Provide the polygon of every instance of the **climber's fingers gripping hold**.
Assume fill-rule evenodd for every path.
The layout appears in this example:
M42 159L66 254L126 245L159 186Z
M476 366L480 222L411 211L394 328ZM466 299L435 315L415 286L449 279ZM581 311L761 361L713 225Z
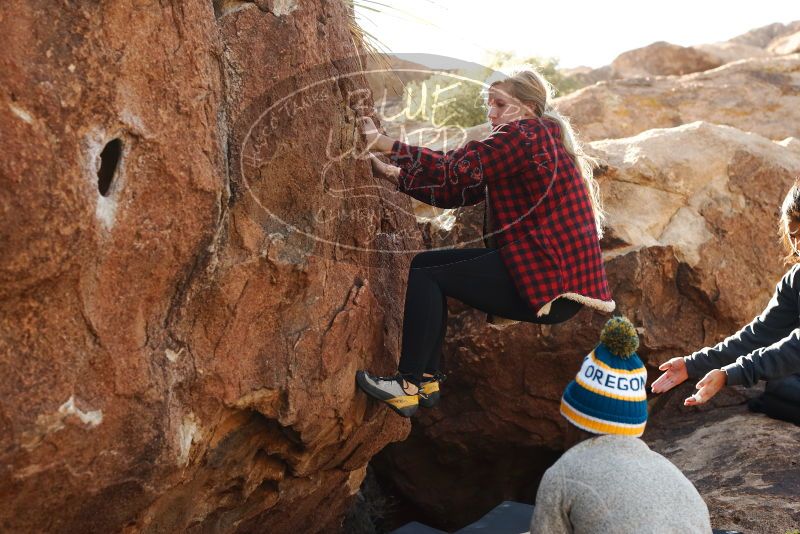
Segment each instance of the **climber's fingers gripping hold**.
M395 139L380 133L371 117L362 117L358 119L358 125L366 141L366 150L374 152L380 152L386 154L391 152Z
M389 164L385 163L373 154L370 153L369 155L374 175L387 181L396 186L398 185L398 178L399 168Z
M380 133L371 117L360 117L358 120L359 127L363 135L364 135L368 151L376 142Z

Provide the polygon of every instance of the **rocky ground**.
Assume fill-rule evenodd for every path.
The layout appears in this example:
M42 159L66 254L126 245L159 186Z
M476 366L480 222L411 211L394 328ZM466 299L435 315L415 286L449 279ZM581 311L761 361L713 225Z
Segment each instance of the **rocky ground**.
M800 521L800 461L798 454L800 427L748 411L742 400L756 395L761 388L745 389L735 388L716 401L713 408L691 409L681 406L682 400L693 391L687 387L682 388L660 400L661 415L654 417L644 437L651 447L675 463L694 484L708 505L713 527L752 533L786 533L798 528Z

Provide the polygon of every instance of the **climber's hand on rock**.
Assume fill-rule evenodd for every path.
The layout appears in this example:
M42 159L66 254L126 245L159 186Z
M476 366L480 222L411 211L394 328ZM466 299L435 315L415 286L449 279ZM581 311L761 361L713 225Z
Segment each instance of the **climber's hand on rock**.
M685 362L683 357L673 358L659 366L659 370L664 371L662 375L651 384L651 391L656 394L665 392L682 383L688 379L688 373Z
M394 140L380 133L371 117L360 117L358 122L360 130L364 136L367 146L367 150L386 153L391 151Z
M727 376L725 372L720 369L715 369L706 374L704 378L696 384L697 391L694 395L684 400L684 405L689 406L693 406L705 403L720 391L725 385Z
M380 134L374 122L371 117L359 117L359 126L361 131L364 136L368 146L374 144Z
M390 182L395 186L398 184L399 172L399 168L395 166L385 163L373 154L369 154L371 164L372 166L373 174Z

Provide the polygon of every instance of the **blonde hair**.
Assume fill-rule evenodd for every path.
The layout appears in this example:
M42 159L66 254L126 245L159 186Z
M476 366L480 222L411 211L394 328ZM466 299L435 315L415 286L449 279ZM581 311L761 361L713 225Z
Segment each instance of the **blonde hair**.
M562 144L579 170L584 180L591 202L598 233L598 237L602 237L605 214L602 208L599 186L593 174L594 170L598 165L596 159L585 153L581 144L568 119L550 106L554 93L554 88L534 67L524 66L513 71L511 75L501 77L490 82L490 88L501 84L509 94L524 104L531 107L537 116L550 119L556 122L560 127Z
M781 208L781 214L779 220L779 233L782 244L786 253L783 261L787 264L791 264L800 263L800 257L788 232L788 226L793 221L800 221L800 177L797 177L784 199Z

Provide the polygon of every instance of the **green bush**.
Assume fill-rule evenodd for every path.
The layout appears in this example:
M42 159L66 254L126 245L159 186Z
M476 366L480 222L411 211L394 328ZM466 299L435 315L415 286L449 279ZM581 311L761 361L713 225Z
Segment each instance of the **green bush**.
M484 101L484 88L482 82L483 78L476 78L466 75L454 73L454 76L443 73L434 75L422 81L409 83L405 89L404 99L409 119L428 122L434 127L449 126L471 127L487 121L487 111Z
M535 65L556 90L556 96L564 95L580 88L578 82L569 78L559 71L557 58L540 58L534 57L518 60L510 52L495 52L488 67L438 73L424 80L410 83L406 85L403 97L406 110L406 118L430 123L434 127L448 126L469 127L487 122L487 109L485 103L486 92L485 81L495 70L503 71L503 67L512 63L525 63Z

